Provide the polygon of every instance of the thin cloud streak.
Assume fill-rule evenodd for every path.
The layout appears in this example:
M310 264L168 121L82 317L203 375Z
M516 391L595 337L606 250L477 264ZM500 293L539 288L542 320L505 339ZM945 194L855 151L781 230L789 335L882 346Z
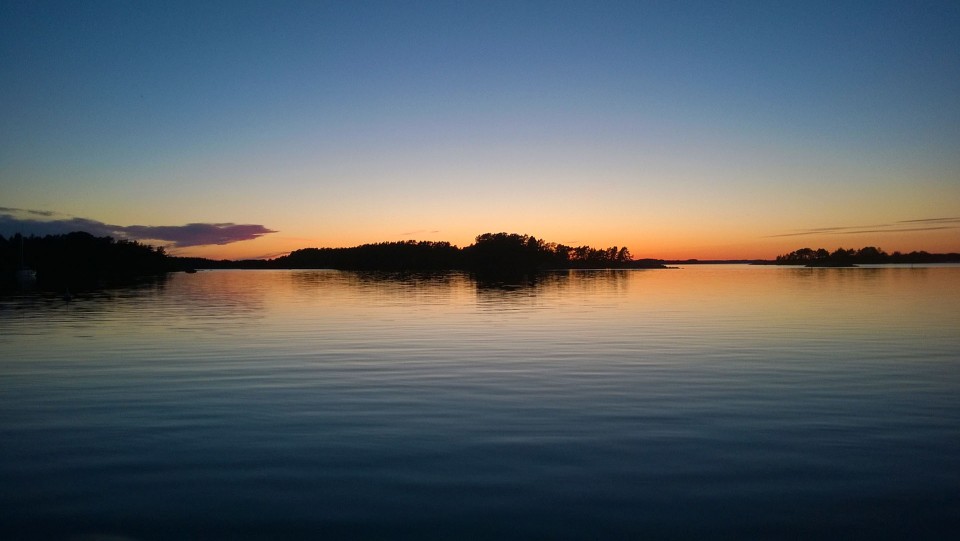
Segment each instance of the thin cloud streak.
M428 234L435 234L440 233L440 230L433 230L421 229L419 230L409 231L401 233L400 232L400 236L404 237L408 237L417 235Z
M0 207L0 212L18 212L47 217L56 215L57 213L50 211L35 210L29 209L25 209L6 207Z
M944 218L934 218L906 220L885 224L850 226L825 227L808 229L796 232L771 235L764 238L774 238L803 236L819 234L832 234L843 235L869 233L890 233L913 232L953 229L960 227L960 217L946 217ZM924 227L914 227L920 224L932 224Z
M107 236L135 240L163 241L172 243L172 247L179 248L207 245L222 245L254 239L264 235L277 232L258 224L212 223L192 223L181 226L147 226L141 225L123 226L104 223L96 220L74 217L66 219L46 220L18 217L11 213L51 216L57 214L52 212L0 207L0 235L9 236L19 233L39 236L65 234L78 231L83 231L95 236Z
M925 222L948 223L955 223L960 224L960 217L946 217L944 218L931 218L925 219L905 220L897 223L910 223Z

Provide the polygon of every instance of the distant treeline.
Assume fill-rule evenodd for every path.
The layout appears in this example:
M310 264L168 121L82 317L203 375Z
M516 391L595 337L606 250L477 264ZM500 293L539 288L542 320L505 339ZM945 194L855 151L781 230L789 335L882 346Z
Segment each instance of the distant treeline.
M54 288L83 288L129 281L137 278L161 275L175 268L173 260L165 254L164 249L129 240L115 240L109 237L96 237L83 231L61 235L49 235L42 237L15 235L9 238L0 237L0 271L5 278L13 277L18 269L29 269L36 272L36 279L41 286Z
M898 251L889 254L881 249L871 246L858 249L847 249L839 248L832 253L822 248L816 249L804 248L776 257L775 264L788 265L827 266L846 266L862 264L888 264L945 263L960 262L960 253L933 254L923 251L915 251L905 254Z
M331 268L349 270L432 270L461 269L481 272L510 271L525 271L578 268L616 268L661 267L663 262L654 260L634 260L626 247L595 248L588 246L573 247L555 243L550 243L529 235L509 233L485 233L476 237L474 243L462 249L447 242L417 241L404 241L369 244L348 248L308 248L295 251L286 256L263 262L267 268Z
M662 268L662 260L633 260L627 247L594 248L587 246L574 247L546 242L533 236L508 233L486 233L476 237L476 242L462 249L447 242L415 241L388 242L345 248L306 248L272 260L220 261L170 256L163 249L132 241L93 236L82 231L63 235L0 238L0 270L9 282L21 267L36 271L36 279L42 287L61 288L65 287L82 288L121 282L141 277L161 275L167 272L198 269L235 268L261 269L322 268L350 270L426 271L459 269L484 273L523 273L552 269L587 268Z
M355 270L422 271L457 269L491 275L506 273L527 273L553 269L618 268L664 268L664 261L651 259L634 260L627 247L594 248L589 246L569 246L545 241L526 234L504 233L487 233L477 236L473 244L460 248L447 242L419 241L386 242L346 248L305 248L271 260L220 261L170 256L163 249L133 241L94 236L82 231L63 235L50 235L43 237L0 236L0 283L11 283L21 268L36 271L36 280L43 288L94 287L182 270L228 268L269 269L297 269L320 268ZM960 253L934 254L918 252L888 254L879 248L866 247L858 250L837 249L833 251L805 248L777 257L773 264L820 266L847 266L857 264L960 262Z

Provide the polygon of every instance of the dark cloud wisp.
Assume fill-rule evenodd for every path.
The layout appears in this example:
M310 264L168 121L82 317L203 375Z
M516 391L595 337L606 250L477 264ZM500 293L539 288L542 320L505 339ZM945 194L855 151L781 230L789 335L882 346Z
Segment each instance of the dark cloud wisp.
M873 234L880 233L893 233L929 231L960 228L960 217L949 217L945 218L933 218L906 220L884 224L853 226L823 227L767 236L771 238L802 236L818 234L854 234L869 233Z
M56 215L56 213L52 211L48 211L27 209L14 208L8 207L0 207L0 212L11 213L25 213L39 216L43 216L48 217Z
M193 223L182 226L142 226L136 225L123 228L125 233L133 238L144 239L152 239L172 241L176 247L182 247L204 245L223 245L242 241L255 239L263 235L276 232L261 225L251 224L216 223Z
M10 212L46 216L45 211L34 211L0 207L0 234L10 236L18 233L37 236L64 234L79 231L87 232L95 236L107 236L132 240L159 241L171 243L173 247L185 247L205 245L223 245L248 240L252 240L264 235L277 232L262 225L254 224L214 223L193 223L180 226L145 226L141 225L123 226L107 224L99 221L75 217L66 219L48 220L40 220L28 217L19 217Z

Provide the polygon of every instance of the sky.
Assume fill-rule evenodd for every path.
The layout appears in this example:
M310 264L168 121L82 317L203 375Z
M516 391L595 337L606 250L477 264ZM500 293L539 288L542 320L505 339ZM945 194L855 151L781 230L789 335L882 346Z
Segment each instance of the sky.
M57 233L77 229L164 246L173 254L231 259L274 257L299 248L404 240L444 240L464 247L484 231L523 233L567 245L628 246L636 258L768 258L797 249L877 246L887 251L960 252L960 3L911 1L583 1L188 1L0 1L0 235Z

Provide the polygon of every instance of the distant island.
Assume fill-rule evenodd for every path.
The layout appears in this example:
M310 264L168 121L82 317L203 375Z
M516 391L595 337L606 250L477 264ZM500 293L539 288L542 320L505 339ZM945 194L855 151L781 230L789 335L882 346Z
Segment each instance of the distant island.
M839 248L832 253L822 248L817 249L803 248L784 255L780 255L771 263L778 265L802 265L808 267L853 267L863 264L912 264L935 263L953 263L960 262L960 254L956 253L938 254L933 254L923 251L916 251L905 254L898 251L889 254L879 248L870 246L859 249L847 249Z
M934 254L925 252L887 253L876 247L834 250L802 248L771 260L698 260L666 261L658 259L634 259L627 247L596 248L588 246L571 246L545 241L530 235L511 233L485 233L476 237L474 244L461 248L447 242L427 241L406 241L386 242L341 248L307 248L296 250L285 256L263 260L216 260L168 255L163 248L132 241L94 236L84 231L61 235L0 238L0 285L12 285L25 269L34 270L38 286L46 288L93 288L158 277L170 272L204 269L324 269L407 272L461 270L494 280L520 277L543 271L569 269L665 269L667 264L689 264L741 263L774 265L802 265L810 267L838 267L870 264L960 263L960 253Z
M665 268L662 260L645 259L634 260L627 247L594 248L589 246L573 247L545 241L528 234L502 233L485 233L477 236L474 243L464 248L459 248L447 242L405 241L367 244L351 248L311 248L298 250L268 262L272 268L331 268L353 270L438 270L457 269L481 272L549 270L579 268Z

